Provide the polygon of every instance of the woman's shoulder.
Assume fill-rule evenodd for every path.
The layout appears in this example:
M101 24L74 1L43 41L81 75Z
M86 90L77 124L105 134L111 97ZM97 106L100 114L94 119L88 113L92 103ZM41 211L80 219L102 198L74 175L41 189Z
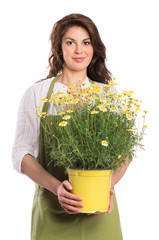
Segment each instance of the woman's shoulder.
M39 80L41 81L36 82L29 87L34 91L38 91L44 89L49 88L51 83L54 78L53 76L53 78L49 78L44 80Z
M39 81L34 83L27 88L24 95L29 94L37 95L41 95L45 96L47 93L51 83L53 79L54 78L50 78L48 79Z
M37 82L36 82L28 87L24 93L22 97L21 103L22 102L30 102L34 103L38 105L40 104L40 101L41 99L46 97L48 90L53 79L54 78L50 78L45 80L44 80Z

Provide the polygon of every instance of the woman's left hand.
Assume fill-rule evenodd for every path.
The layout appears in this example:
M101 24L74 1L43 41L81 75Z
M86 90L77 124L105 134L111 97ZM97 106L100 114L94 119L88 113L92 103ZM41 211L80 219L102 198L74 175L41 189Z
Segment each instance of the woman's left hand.
M110 189L110 194L109 205L108 212L107 213L111 213L113 210L114 204L113 203L113 199L114 189ZM107 212L96 212L92 214L97 214L97 215L106 213ZM86 215L90 215L93 213L89 213Z
M111 213L113 210L114 206L113 199L114 189L112 189L111 188L110 193L109 206L108 213Z

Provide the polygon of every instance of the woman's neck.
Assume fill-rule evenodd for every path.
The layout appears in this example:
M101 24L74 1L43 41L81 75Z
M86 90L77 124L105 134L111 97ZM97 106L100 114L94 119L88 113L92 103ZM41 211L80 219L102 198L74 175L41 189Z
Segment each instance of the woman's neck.
M74 84L74 87L79 87L84 80L85 80L87 75L86 72L87 71L72 71L66 70L64 69L62 73L58 79L57 81L62 83L63 84L68 87L70 84Z

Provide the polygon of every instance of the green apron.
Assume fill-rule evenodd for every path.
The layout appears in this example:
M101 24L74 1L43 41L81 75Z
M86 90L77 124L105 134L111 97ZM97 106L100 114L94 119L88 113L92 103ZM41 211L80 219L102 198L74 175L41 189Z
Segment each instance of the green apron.
M32 214L31 235L31 240L70 240L71 237L74 240L123 240L122 235L119 216L117 204L115 194L114 195L114 209L111 214L105 213L106 214L94 215L96 214L89 215L80 213L78 214L67 214L61 206L58 201L58 197L49 191L36 184L36 189L33 204ZM48 164L50 161L49 156L46 150L46 142L45 133L40 123L40 131L39 154L37 160L46 170L59 180L63 181L69 178L68 177L65 172L65 168L55 166L52 164ZM46 98L49 99L53 91L54 85L58 77L58 76L53 79L51 84ZM49 106L49 102L45 102L43 109L43 112L47 112ZM53 120L56 116L52 116Z

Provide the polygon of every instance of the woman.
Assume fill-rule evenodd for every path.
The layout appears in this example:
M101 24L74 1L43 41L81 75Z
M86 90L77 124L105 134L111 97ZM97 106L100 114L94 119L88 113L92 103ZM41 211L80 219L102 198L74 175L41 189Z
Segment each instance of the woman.
M45 164L50 159L45 149L45 140L42 128L40 128L40 120L35 117L36 113L34 109L40 105L40 99L45 96L49 97L59 91L66 92L69 85L73 83L75 87L79 86L79 78L81 83L85 83L85 88L91 84L89 78L97 82L102 87L111 79L111 75L106 67L105 62L106 58L105 47L101 40L97 29L92 20L85 16L80 14L71 14L58 21L54 26L50 37L51 43L51 52L49 60L49 73L46 79L36 83L27 90L22 99L18 113L18 117L16 135L13 150L12 157L14 168L21 173L25 174L36 183L36 189L33 206L32 215L32 219L31 240L71 239L70 237L75 240L84 239L91 240L95 239L106 240L121 240L122 236L118 210L115 195L113 197L113 187L121 178L125 172L129 164L125 165L112 176L112 186L109 209L108 213L101 214L99 211L94 214L79 214L80 210L77 206L82 207L82 196L77 196L70 193L72 187L68 180L63 168ZM44 104L43 109L51 114L56 115L56 110L48 104Z

